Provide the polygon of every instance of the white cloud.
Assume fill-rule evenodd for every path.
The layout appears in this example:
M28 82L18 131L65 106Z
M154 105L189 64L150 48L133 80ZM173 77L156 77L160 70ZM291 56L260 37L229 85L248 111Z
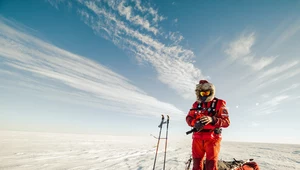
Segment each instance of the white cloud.
M243 65L247 65L251 67L253 70L258 71L273 63L276 58L277 57L261 57L259 58L252 54L251 53L251 49L255 42L255 38L256 38L254 33L247 35L244 34L240 36L240 37L229 44L229 48L225 50L225 53L229 56L232 61L236 61Z
M267 75L270 77L266 77L258 79L256 79L261 81L262 82L258 85L257 85L255 90L261 90L261 89L277 82L283 82L283 81L296 76L296 75L300 74L300 69L294 69L296 70L290 69L288 70L281 70L281 72L274 71L278 73L273 75Z
M261 97L265 99L270 97L270 95L268 94L262 94Z
M280 105L284 104L285 102L289 102L293 100L297 99L297 95L298 91L296 89L300 87L300 84L298 83L291 84L287 83L280 83L282 88L280 89L274 89L268 94L264 94L260 95L261 100L260 101L256 103L256 107L248 110L249 112L256 113L260 115L270 114L281 111L280 108L282 108ZM280 81L281 80L285 79L283 78L288 75L288 72L287 74L279 77ZM271 83L275 83L272 80L271 81ZM273 88L275 87L271 87L269 88ZM265 84L262 85L266 86ZM283 81L281 82L286 82L284 81ZM256 88L261 88L259 87L258 87Z
M288 62L290 63L279 66L274 67L266 71L265 71L261 74L260 74L258 78L264 78L268 76L272 76L276 75L277 76L278 74L283 72L286 71L290 70L290 69L295 66L300 62L296 61L292 61L294 62Z
M11 71L5 70L0 69L0 74L5 75L13 76L17 75L17 74Z
M130 114L153 115L160 116L161 113L169 113L174 116L183 116L182 112L171 104L162 102L148 95L143 91L137 87L133 86L128 79L110 70L104 66L81 56L77 55L54 46L39 39L18 30L10 26L9 21L0 17L0 57L3 58L3 63L12 68L8 71L2 69L1 73L9 74L14 70L19 70L12 73L20 76L24 86L39 89L44 92L50 90L59 93L63 92L65 96L73 96L76 98L62 97L70 102L79 103L91 104L95 106ZM45 87L43 81L46 81L48 85ZM33 83L35 85L30 87Z
M135 8L139 10L139 11L145 13L149 13L152 17L153 15L153 20L155 23L163 20L167 18L163 16L158 14L158 11L153 8L150 6L146 6L142 5L141 1L139 0L132 0L136 3Z
M257 59L253 56L246 56L243 58L243 62L245 65L249 65L252 69L256 70L260 70L269 65L277 58L275 57L262 57Z
M178 32L169 32L168 36L166 37L168 38L174 42L174 44L178 44L185 38Z
M265 99L258 104L256 104L257 107L252 108L248 110L248 112L255 113L259 115L273 114L273 113L281 111L279 109L279 105L280 105L284 102L288 100L289 100L290 96L289 95L279 94L280 95L271 96L273 97L268 97L268 99Z
M144 19L144 18L138 15L134 15L131 7L129 6L125 6L125 1L120 1L122 2L118 4L117 9L120 15L125 16L127 20L134 24L141 26L148 31L153 32L155 34L157 34L158 30L157 28L151 26L149 21Z
M150 63L157 72L159 80L178 92L182 97L187 98L194 99L194 92L195 85L199 80L204 77L199 69L195 68L193 64L194 53L190 50L185 49L181 46L176 44L176 42L180 41L184 38L179 34L170 34L171 39L175 42L175 45L169 46L161 42L150 34L142 33L135 29L132 24L128 24L120 19L117 12L113 12L104 8L101 8L97 2L91 1L85 1L83 5L88 8L86 10L82 10L78 13L83 17L83 21L89 26L98 34L105 37L119 47L135 55L137 59L140 63Z
M272 44L269 49L266 50L269 51L273 50L283 44L290 39L294 37L295 37L296 34L300 32L300 19L290 18L288 20L284 20L281 24L277 29L275 29L274 33L277 36L273 35L277 39L273 40ZM281 31L283 32L278 32Z
M288 91L293 90L299 87L300 86L299 82L298 84L293 84L288 87L287 88L280 91L279 94L282 94Z
M253 45L255 41L255 35L256 34L252 33L247 36L245 35L241 35L238 39L234 41L229 44L229 48L225 50L225 53L229 55L231 58L231 59L235 60L239 58L243 57L251 53L251 48Z
M272 106L276 106L280 104L281 102L289 97L288 95L280 95L275 97L274 97L271 99L265 102L265 105Z
M253 54L254 52L251 51L255 41L255 37L254 33L247 35L244 34L237 39L230 43L229 48L225 51L229 56L232 62L236 62L237 64L249 66L253 71L252 73L248 73L243 79L251 80L245 85L251 88L245 93L250 93L257 92L277 82L289 79L299 74L300 70L295 67L298 65L299 61L287 61L287 63L273 66L271 68L271 64L276 64L275 61L278 57L270 56L272 57L258 57Z
M59 9L59 5L61 4L65 4L69 10L70 9L73 7L72 3L67 1L68 0L44 0L46 1L51 5L57 9L58 10ZM82 0L77 0L80 1Z
M255 122L251 122L251 125L249 126L254 127L258 127L259 125L259 123Z

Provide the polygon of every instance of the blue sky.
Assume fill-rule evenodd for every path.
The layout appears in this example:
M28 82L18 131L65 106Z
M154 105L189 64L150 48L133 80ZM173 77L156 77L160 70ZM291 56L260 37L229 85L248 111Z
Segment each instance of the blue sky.
M171 115L170 136L186 138L185 133L189 128L185 122L185 116L195 99L194 91L195 85L200 79L207 79L216 85L216 97L226 100L232 125L224 131L223 139L229 141L267 142L274 143L300 143L299 123L300 95L300 69L299 64L300 42L300 1L226 1L196 1L187 3L182 1L158 1L122 0L113 2L106 0L93 1L73 0L12 1L6 0L0 2L0 120L0 130L14 130L125 135L146 135L159 133L157 127L161 114Z

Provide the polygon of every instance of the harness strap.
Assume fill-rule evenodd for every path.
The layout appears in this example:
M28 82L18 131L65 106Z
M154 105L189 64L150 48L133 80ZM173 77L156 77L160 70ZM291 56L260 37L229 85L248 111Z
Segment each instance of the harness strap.
M210 107L208 110L209 114L213 116L215 116L216 112L216 107L218 100L217 98L214 98Z
M199 103L197 107L195 108L190 109L190 111L197 110L195 111L202 110L203 110L202 103Z
M214 98L210 107L210 108L207 109L207 110L209 113L210 114L214 116L216 113L216 107L218 100L217 98ZM203 103L199 103L197 107L198 108L193 108L189 110L191 111L196 110L194 111L203 110L203 105L202 107Z

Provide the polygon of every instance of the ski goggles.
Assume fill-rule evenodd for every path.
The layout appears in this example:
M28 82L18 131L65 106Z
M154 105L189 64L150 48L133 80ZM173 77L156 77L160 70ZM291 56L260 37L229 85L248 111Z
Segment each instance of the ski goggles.
M209 90L205 91L201 91L199 92L200 96L209 96L211 93L211 91Z

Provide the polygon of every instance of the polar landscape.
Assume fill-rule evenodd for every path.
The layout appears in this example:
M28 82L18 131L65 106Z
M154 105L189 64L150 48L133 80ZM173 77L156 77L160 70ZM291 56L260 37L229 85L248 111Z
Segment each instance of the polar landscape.
M185 134L192 122L186 120L187 114L196 121L204 116L205 123L210 123L215 128L229 128L224 130L219 159L226 161L254 159L262 170L300 170L300 47L300 0L282 1L269 0L243 1L232 0L227 1L137 0L0 0L0 170L152 170L157 146L158 125L161 115L169 115L170 123L169 133L165 165L164 158L165 139L161 139L155 170L162 170L164 165L167 170L184 170L191 153L192 136Z
M157 139L150 135L140 136L118 136L96 135L74 134L51 133L35 132L0 131L0 170L39 170L43 169L48 170L139 170L149 170L153 168L155 149L157 143ZM244 159L253 158L259 165L262 170L293 170L300 169L300 145L282 144L250 143L234 142L223 141L220 156L221 160ZM190 156L191 136L182 136L184 137L173 139L172 137L168 138L166 169L171 170L183 170L186 162ZM163 168L164 143L163 139L160 144L156 167L159 170Z

